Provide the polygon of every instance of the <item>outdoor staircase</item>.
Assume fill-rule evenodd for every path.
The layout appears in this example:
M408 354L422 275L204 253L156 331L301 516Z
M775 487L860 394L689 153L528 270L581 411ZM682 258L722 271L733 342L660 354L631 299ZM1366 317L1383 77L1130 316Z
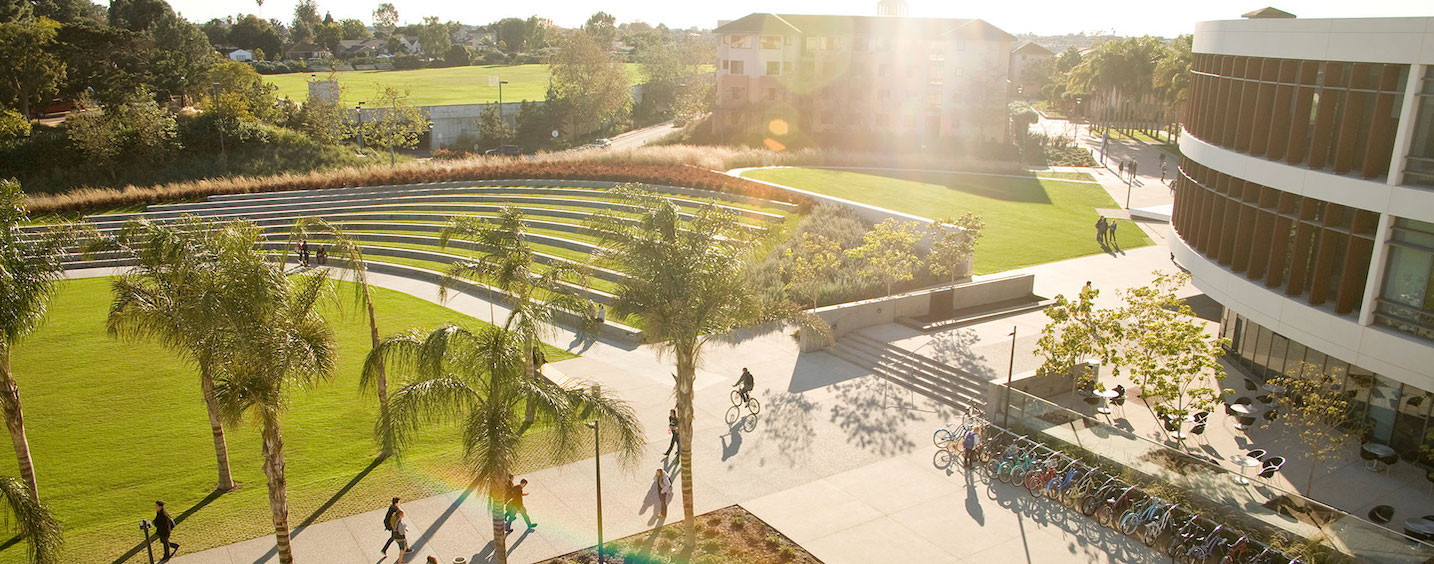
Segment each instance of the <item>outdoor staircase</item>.
M887 344L863 335L858 331L843 337L826 351L834 356L871 370L882 377L942 404L961 410L974 406L979 409L984 407L987 383L983 380L949 365L928 357Z

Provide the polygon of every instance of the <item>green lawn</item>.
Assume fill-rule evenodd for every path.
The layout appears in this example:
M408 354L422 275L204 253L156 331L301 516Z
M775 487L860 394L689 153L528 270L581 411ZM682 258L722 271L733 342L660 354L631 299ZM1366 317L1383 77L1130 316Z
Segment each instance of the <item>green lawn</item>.
M411 102L416 105L445 105L491 103L498 100L498 87L489 85L489 76L499 76L508 83L502 87L504 102L545 99L548 85L548 64L530 64L526 65L488 65L394 71L350 71L336 73L343 90L343 104L350 105L375 99L379 86L411 87ZM278 96L300 101L306 100L311 73L289 73L265 76L265 81L278 87ZM626 67L632 82L640 82L641 75L638 64L628 63ZM314 73L322 80L328 73Z
M865 172L791 168L749 170L744 176L800 188L929 218L953 217L969 211L982 215L987 225L976 252L975 273L986 274L1103 252L1095 240L1096 209L1118 207L1099 185L1048 178L1023 178L957 173ZM1117 231L1119 247L1129 249L1152 244L1141 230L1126 220Z
M125 343L107 337L103 323L110 301L109 278L63 281L45 325L16 348L12 364L23 394L27 426L42 497L66 524L69 562L147 561L139 540L138 520L153 517L152 501L163 498L180 523L174 538L189 552L273 533L256 425L246 423L227 432L233 471L242 488L210 499L216 478L213 448L195 369L158 345ZM358 370L370 346L366 320L352 304L351 286L340 289L341 302L326 309L336 329L340 349L339 370L333 381L296 394L283 425L292 526L336 518L385 506L389 497L415 498L465 487L460 454L452 427L429 428L403 459L376 464L372 428L378 410L375 397L358 391ZM375 306L382 335L454 321L475 326L482 322L402 293L376 288ZM23 542L0 551L0 562L23 562ZM0 473L18 476L13 454L0 455ZM525 471L549 465L546 457L529 455ZM570 353L548 348L550 361L573 357Z

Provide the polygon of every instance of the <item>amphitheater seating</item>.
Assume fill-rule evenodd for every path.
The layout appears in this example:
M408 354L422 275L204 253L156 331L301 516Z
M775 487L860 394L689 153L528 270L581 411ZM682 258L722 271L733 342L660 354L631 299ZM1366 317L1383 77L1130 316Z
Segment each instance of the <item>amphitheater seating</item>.
M371 271L424 280L437 280L454 261L478 256L473 243L452 239L446 248L439 244L439 233L452 216L464 215L493 220L506 205L520 208L540 269L559 264L583 265L590 274L586 287L575 288L597 303L610 303L625 274L589 264L589 255L597 248L598 240L585 224L595 213L606 211L623 218L636 211L608 191L616 182L516 180L510 181L452 182L397 186L365 187L213 196L203 201L149 206L142 212L87 216L84 221L102 232L112 232L135 218L162 221L190 215L216 220L246 219L260 226L266 239L262 248L277 250L283 246L295 222L302 217L320 217L341 227L359 244ZM681 187L643 186L678 204L686 218L703 206L715 205L735 215L744 232L758 237L767 227L779 224L798 211L794 204ZM113 267L125 265L124 257L114 252L65 258L65 268ZM625 340L640 339L640 331L611 318L603 334ZM489 291L483 284L467 282L456 286L476 292ZM25 230L36 233L45 227L32 225ZM311 242L323 244L323 236L315 236ZM342 264L339 258L331 257L331 264Z

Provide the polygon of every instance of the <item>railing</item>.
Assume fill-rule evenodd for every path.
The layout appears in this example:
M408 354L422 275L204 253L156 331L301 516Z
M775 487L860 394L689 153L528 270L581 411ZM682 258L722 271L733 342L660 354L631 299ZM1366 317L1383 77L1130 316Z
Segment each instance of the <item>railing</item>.
M1268 483L1249 488L1235 483L1231 471L1210 462L1176 450L1013 388L1010 392L1009 427L1048 444L1054 441L1088 452L1104 460L1181 489L1206 510L1240 520L1239 526L1323 541L1325 545L1364 562L1410 564L1422 563L1434 558L1434 546ZM1314 508L1326 516L1318 526L1292 517L1270 506ZM998 422L1002 404L992 404L991 411Z

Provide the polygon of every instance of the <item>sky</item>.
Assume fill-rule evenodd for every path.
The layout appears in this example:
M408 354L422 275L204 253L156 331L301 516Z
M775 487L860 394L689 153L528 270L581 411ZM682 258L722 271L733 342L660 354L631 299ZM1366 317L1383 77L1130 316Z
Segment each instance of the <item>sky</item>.
M1157 0L1046 0L967 2L944 0L908 0L910 16L928 17L981 18L1009 32L1049 35L1079 32L1169 36L1192 32L1196 21L1239 18L1240 14L1266 6L1271 0L1202 0L1169 2ZM728 0L714 4L688 1L622 0L530 0L522 2L481 2L470 0L392 0L404 23L418 23L425 15L472 24L485 24L506 17L527 17L535 14L567 27L579 25L598 8L613 14L619 22L639 20L655 25L662 22L673 28L714 27L717 21L735 19L753 12L868 15L876 13L877 0ZM1283 0L1272 5L1303 18L1434 16L1434 0ZM290 21L296 0L266 0L261 8L252 0L169 0L174 9L195 23L239 13L260 13L263 17ZM369 23L376 0L319 0L319 13L331 12L336 19L357 18Z

